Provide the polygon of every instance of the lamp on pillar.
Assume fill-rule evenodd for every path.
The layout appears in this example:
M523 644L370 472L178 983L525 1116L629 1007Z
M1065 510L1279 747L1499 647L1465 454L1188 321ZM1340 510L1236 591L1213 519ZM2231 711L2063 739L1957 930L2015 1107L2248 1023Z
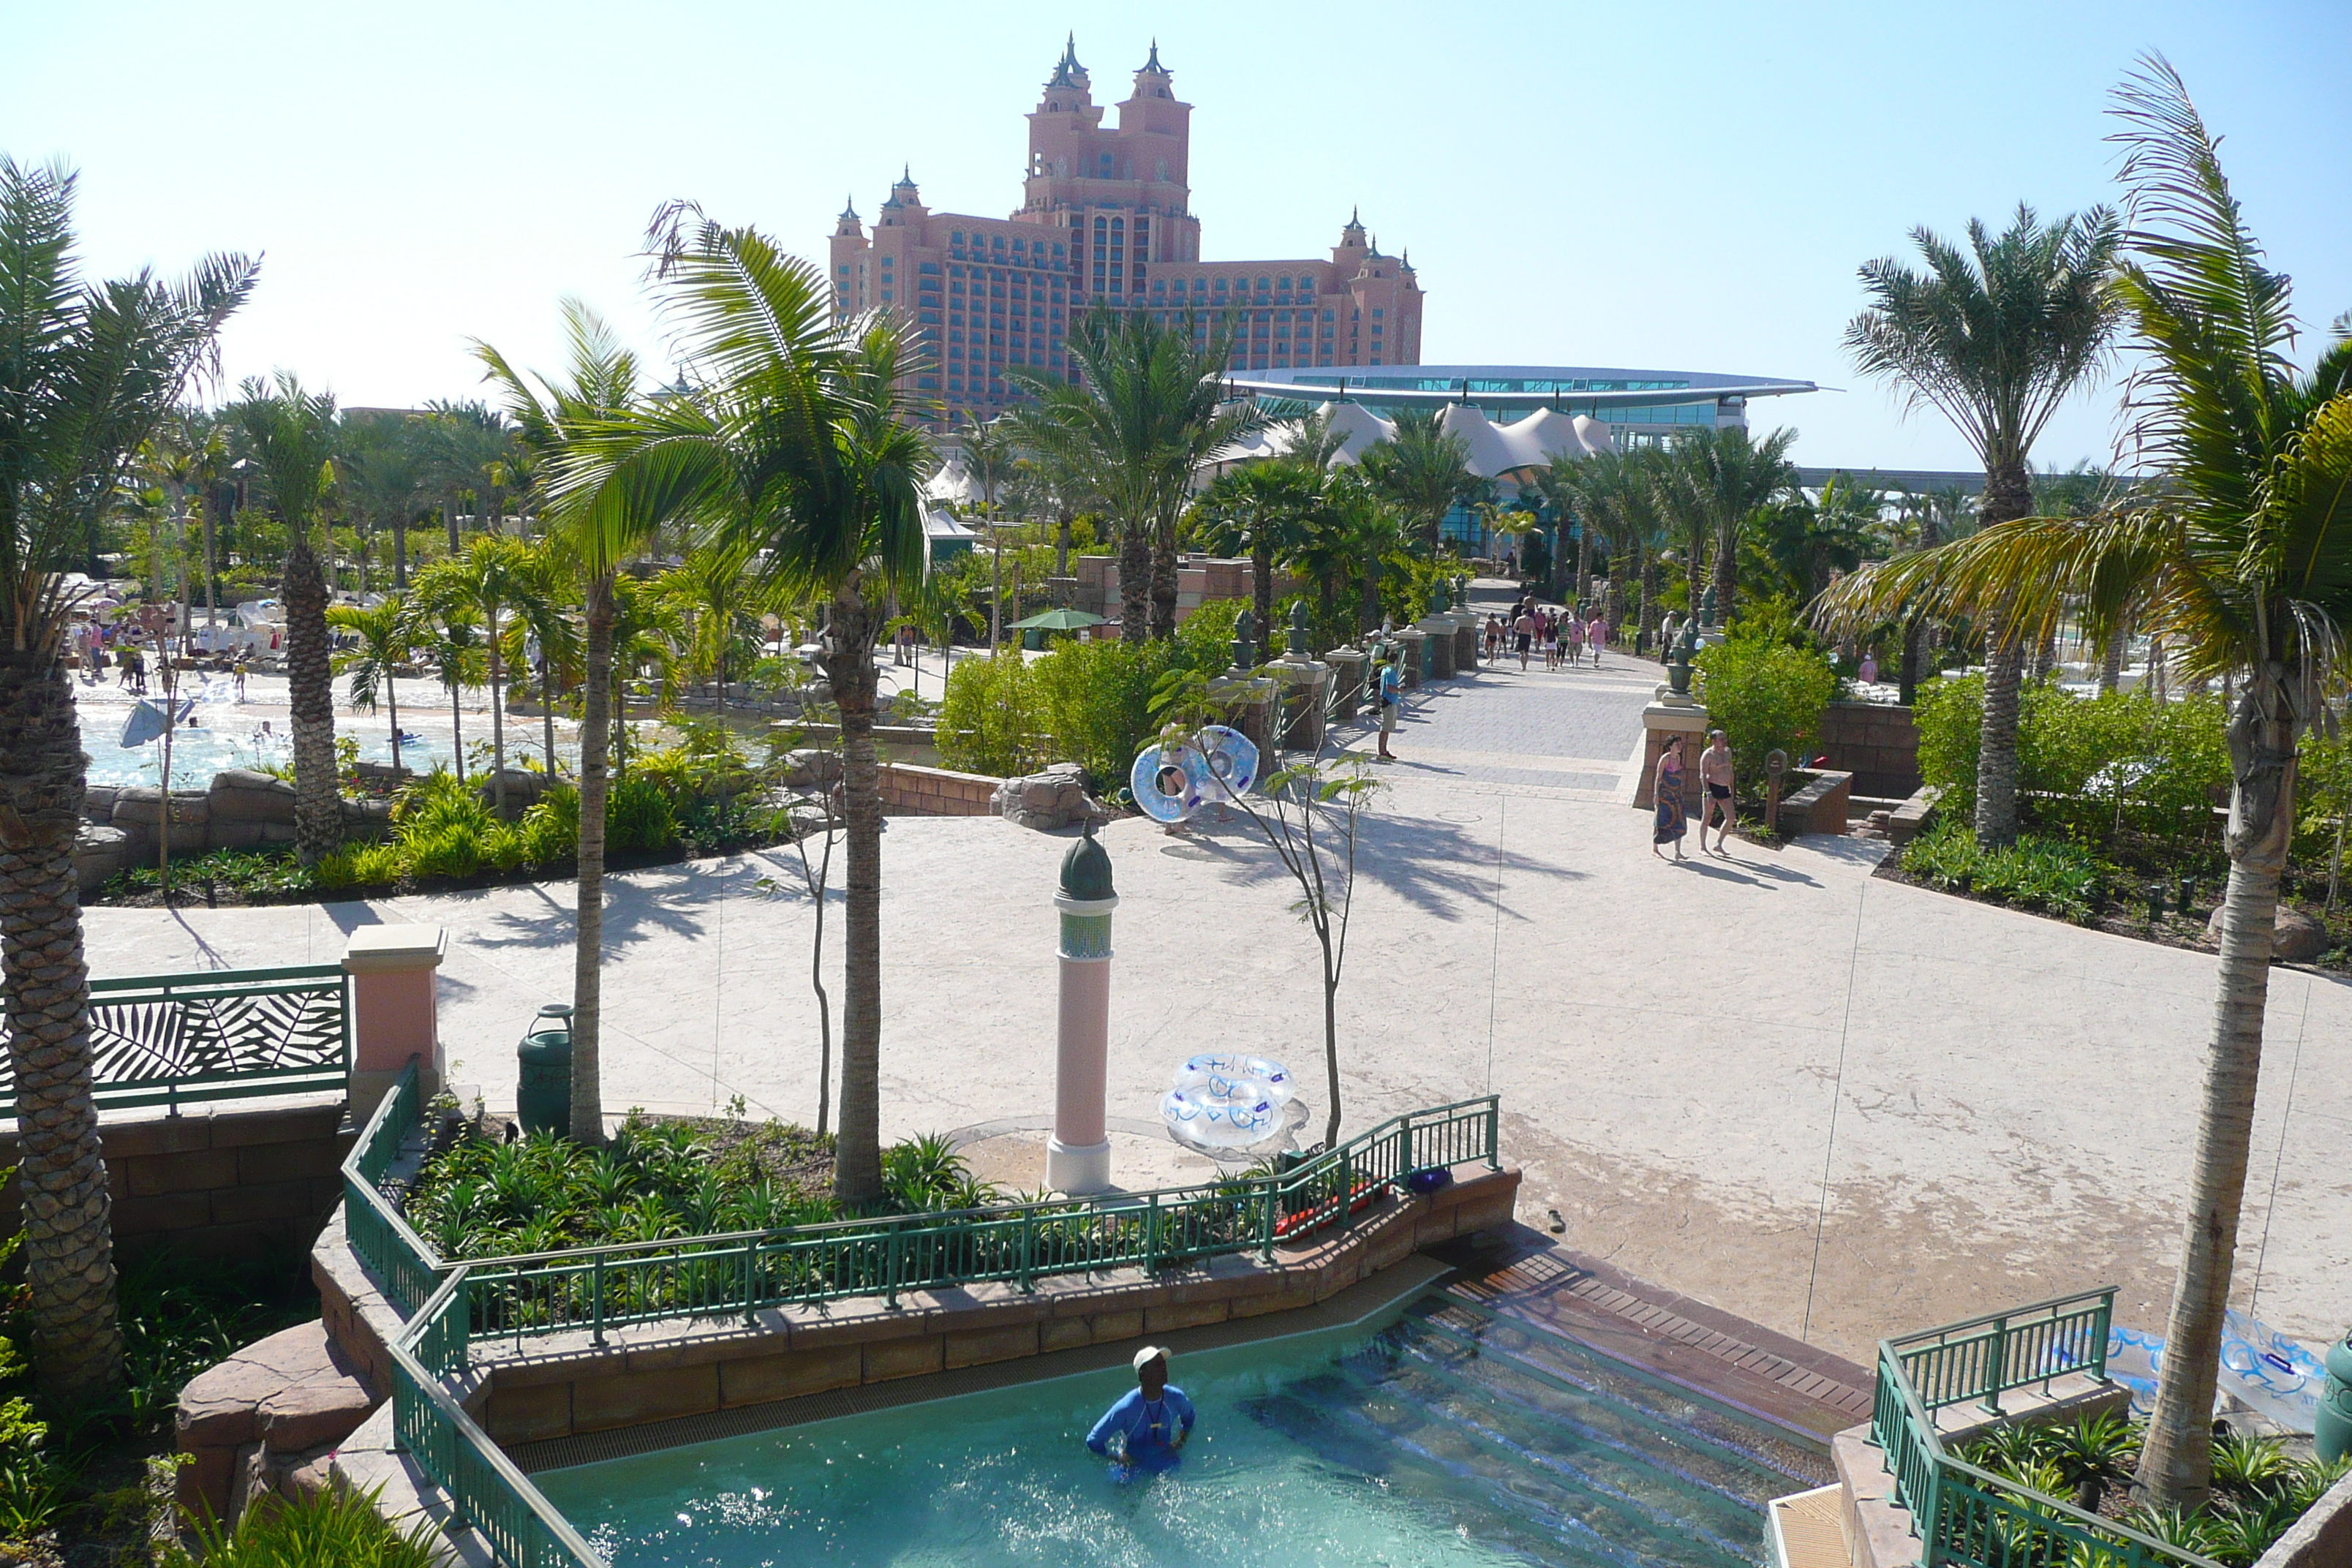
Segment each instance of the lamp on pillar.
M1106 1125L1108 1031L1112 913L1117 905L1110 859L1088 822L1063 861L1055 904L1059 915L1059 997L1055 1129L1047 1147L1046 1188L1074 1196L1100 1194L1110 1189L1110 1152Z

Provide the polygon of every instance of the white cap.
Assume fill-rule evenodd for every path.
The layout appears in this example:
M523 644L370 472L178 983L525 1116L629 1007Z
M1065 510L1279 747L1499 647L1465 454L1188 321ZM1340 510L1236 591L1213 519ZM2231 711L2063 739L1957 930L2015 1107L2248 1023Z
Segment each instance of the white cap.
M1165 1360L1171 1353L1163 1347L1147 1345L1137 1352L1132 1360L1132 1369L1139 1373L1155 1360Z

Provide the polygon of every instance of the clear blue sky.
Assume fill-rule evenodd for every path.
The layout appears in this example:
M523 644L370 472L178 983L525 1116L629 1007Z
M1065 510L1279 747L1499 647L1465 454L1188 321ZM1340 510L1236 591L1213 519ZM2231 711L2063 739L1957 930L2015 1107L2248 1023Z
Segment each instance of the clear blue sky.
M1423 358L1722 371L1803 378L1849 389L1757 405L1756 422L1798 426L1802 462L1967 468L1957 437L1855 377L1839 345L1863 259L1907 247L1906 229L2003 216L2021 198L2055 214L2114 197L2105 95L2140 49L2161 48L2187 76L2272 263L2294 274L2308 359L2352 289L2352 6L2347 0L1812 5L1576 4L1118 6L1099 5L815 5L674 0L672 4L85 4L0 0L9 64L0 99L0 151L79 166L86 254L97 268L180 267L207 248L266 252L259 291L223 342L232 378L284 366L359 405L476 395L467 337L490 339L524 363L553 363L557 298L581 294L658 354L633 256L655 205L682 195L817 255L846 191L869 218L904 161L933 208L1001 215L1017 203L1027 111L1071 26L1102 102L1118 100L1153 35L1194 115L1192 188L1209 258L1318 254L1357 203L1386 249L1409 248L1428 293ZM2107 458L2115 429L2112 386L2069 407L2036 455L2048 463Z

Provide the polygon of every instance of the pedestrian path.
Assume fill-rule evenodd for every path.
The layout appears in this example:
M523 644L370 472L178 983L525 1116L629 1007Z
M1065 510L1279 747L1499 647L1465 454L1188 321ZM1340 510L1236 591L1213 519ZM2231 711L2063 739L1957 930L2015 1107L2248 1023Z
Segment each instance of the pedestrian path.
M1463 782L1592 800L1614 800L1641 760L1641 710L1651 700L1660 675L1656 665L1612 652L1604 655L1602 667L1546 671L1537 660L1523 673L1514 657L1470 674L1408 691L1399 727L1390 744L1399 758L1395 772L1436 783Z

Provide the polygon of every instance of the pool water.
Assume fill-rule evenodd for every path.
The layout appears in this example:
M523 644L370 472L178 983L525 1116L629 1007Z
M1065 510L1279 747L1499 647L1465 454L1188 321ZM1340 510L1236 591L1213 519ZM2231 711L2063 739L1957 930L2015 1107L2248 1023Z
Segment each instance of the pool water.
M1242 1565L1432 1568L1510 1563L1748 1568L1760 1560L1765 1500L1819 1482L1822 1462L1775 1434L1563 1340L1426 1297L1377 1334L1297 1339L1181 1356L1173 1370L1201 1421L1175 1471L1123 1482L1081 1445L1089 1425L1133 1380L1118 1369L554 1471L534 1478L544 1492L620 1568L640 1565L892 1564L993 1568L1000 1564Z

